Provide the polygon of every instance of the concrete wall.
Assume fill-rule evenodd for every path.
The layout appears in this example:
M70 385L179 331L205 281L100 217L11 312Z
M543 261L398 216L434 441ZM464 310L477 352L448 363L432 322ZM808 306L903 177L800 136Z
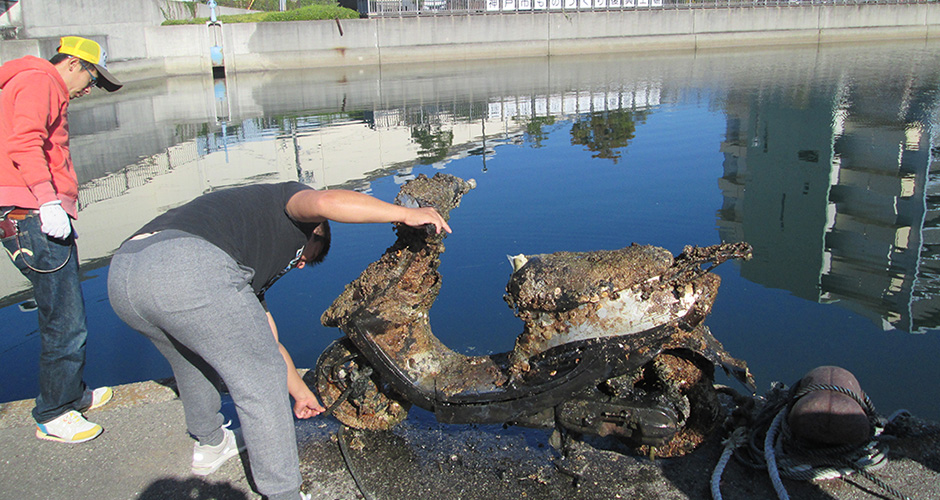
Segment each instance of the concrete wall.
M209 11L203 1L167 0L23 0L15 5L15 15L0 17L0 25L15 25L18 31L16 43L10 43L13 47L3 47L7 42L0 45L0 62L27 54L49 58L57 48L59 37L67 35L77 35L95 40L106 49L110 61L142 60L152 57L147 48L145 29L157 27L167 19L191 19L195 10L196 17L209 17ZM246 10L218 7L217 15L242 13Z
M18 38L36 40L42 57L55 52L59 37L66 35L84 36L98 41L107 50L110 60L117 60L147 57L143 29L158 25L166 19L163 12L171 8L166 0L54 0L30 1L20 1L22 25L19 30Z
M43 2L20 2L34 7L24 8L25 34L36 40L0 41L0 61L40 48L40 55L47 56L49 41L62 34L81 34L95 39L107 46L114 70L126 80L210 72L209 47L221 41L226 72L235 72L320 67L404 63L422 61L457 60L592 53L836 42L869 39L931 38L940 30L940 3L897 5L842 5L591 12L567 12L458 16L429 16L300 22L224 24L221 28L202 25L160 26L167 13L168 0L47 0ZM89 13L101 12L95 23L89 23ZM41 25L31 20L48 14Z
M419 61L458 60L612 52L814 43L872 39L928 38L940 31L940 4L911 5L866 5L549 13L461 16L431 16L280 23L229 24L222 27L222 40L226 71L253 71L324 66L407 63ZM164 54L162 71L173 74L209 71L207 26L186 26L177 28L147 28L148 54Z

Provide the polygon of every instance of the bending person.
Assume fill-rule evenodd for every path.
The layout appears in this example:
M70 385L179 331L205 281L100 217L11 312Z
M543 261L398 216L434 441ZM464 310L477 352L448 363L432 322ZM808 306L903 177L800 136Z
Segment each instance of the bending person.
M415 227L432 224L438 232L451 229L434 208L407 208L390 204L364 194L342 190L317 191L297 182L231 188L206 194L151 221L124 242L111 261L107 289L113 309L131 327L148 337L171 364L183 404L188 430L195 438L192 469L194 474L209 475L242 449L239 430L228 429L221 411L220 382L224 382L235 403L257 490L271 500L308 498L300 493L301 480L294 426L288 395L294 398L294 415L306 419L325 410L297 373L287 352L277 340L277 330L264 302L264 293L284 272L322 261L330 247L329 221L348 223L400 222Z

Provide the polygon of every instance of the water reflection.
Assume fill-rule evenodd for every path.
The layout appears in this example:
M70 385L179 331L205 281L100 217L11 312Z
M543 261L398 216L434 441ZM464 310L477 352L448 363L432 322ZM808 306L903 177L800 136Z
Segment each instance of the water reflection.
M615 108L615 111L599 112L593 112L575 119L571 130L572 144L581 145L594 153L591 157L612 160L615 164L621 157L621 152L635 136L636 121L645 121L646 112L641 110L636 113Z
M731 89L724 103L729 128L721 148L725 156L723 177L718 181L725 199L718 217L722 239L749 241L755 248L755 259L742 265L742 276L759 284L789 290L799 297L823 303L837 302L886 328L920 333L940 326L938 258L938 177L940 165L935 163L938 74L916 72L909 68L907 73L879 78L859 78L847 72L828 82L816 82L801 89L773 85L754 92Z
M613 248L637 241L680 251L683 244L712 244L720 240L747 240L756 247L753 261L719 269L725 282L709 324L729 351L752 364L761 385L774 379L790 382L816 364L837 363L857 372L866 390L889 409L901 406L935 417L937 366L933 361L937 335L891 337L880 331L926 332L940 327L938 267L937 93L940 47L881 45L755 52L680 53L359 68L227 75L224 79L189 77L132 84L114 96L90 95L71 108L72 146L80 179L79 239L92 332L121 332L89 348L89 381L112 384L169 375L160 355L112 316L102 284L107 260L123 239L156 215L209 191L235 185L296 179L318 188L343 187L392 198L398 185L418 174L443 169L465 177L486 176L454 216L442 272L448 281L432 312L449 323L435 330L448 345L460 351L508 351L520 326L500 298L507 275L506 254ZM340 289L392 241L357 228L346 228L335 260L317 271L316 289L291 272L270 295L269 305L289 311L278 323L296 358L309 365L337 331L310 333L309 317L317 318ZM36 317L18 311L27 284L11 265L0 266L0 319L13 333L0 339L0 401L32 396ZM918 406L906 401L901 385L920 392Z
M407 182L413 165L438 165L486 150L484 160L496 154L495 146L522 142L524 133L533 132L537 142L542 126L570 116L577 120L571 141L597 152L597 157L616 159L634 131L633 119L642 119L644 109L659 103L660 86L625 76L625 66L596 66L593 74L569 73L552 89L543 79L546 60L493 63L482 75L479 66L439 66L408 69L404 76L385 69L381 75L357 68L355 78L338 70L236 75L212 80L198 77L176 78L133 89L118 103L104 100L76 102L73 110L73 148L80 184L80 217L75 226L82 236L82 261L106 260L126 236L156 215L210 190L247 183L298 180L319 188L342 187L370 192L369 180L395 174L397 182ZM28 283L11 268L0 266L0 306L20 299ZM444 91L456 80L464 80L461 86ZM111 220L114 213L123 214L116 224Z

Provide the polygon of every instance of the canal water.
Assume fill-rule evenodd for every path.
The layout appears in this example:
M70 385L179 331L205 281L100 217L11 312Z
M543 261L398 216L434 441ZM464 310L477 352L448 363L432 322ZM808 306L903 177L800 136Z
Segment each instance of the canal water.
M833 364L852 370L883 415L904 407L923 417L940 418L940 180L938 110L940 45L910 42L738 51L660 53L290 71L133 82L116 95L94 94L72 104L72 146L81 184L78 230L89 326L87 380L91 385L124 383L171 376L170 368L150 344L119 321L109 307L105 286L109 257L124 238L157 214L209 191L251 183L299 180L315 187L355 189L391 202L403 182L417 175L444 172L478 181L453 214L442 262L443 289L430 314L433 332L454 350L475 355L509 350L522 325L502 299L511 268L506 255L620 248L634 243L659 245L677 254L684 246L746 240L754 246L754 259L717 268L724 282L707 325L730 353L748 362L762 393L775 381L791 384L815 366ZM319 317L344 287L395 240L391 225L334 225L334 247L324 265L289 273L266 295L283 340L299 367L312 367L323 348L341 332L320 325ZM39 341L27 287L10 263L0 264L0 402L36 396Z

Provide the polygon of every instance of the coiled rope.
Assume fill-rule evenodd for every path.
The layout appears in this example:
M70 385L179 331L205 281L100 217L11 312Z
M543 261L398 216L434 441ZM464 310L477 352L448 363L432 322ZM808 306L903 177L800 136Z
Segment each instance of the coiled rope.
M878 439L887 424L907 412L903 410L896 412L889 420L878 416L869 398L861 398L852 391L835 385L808 385L793 394L793 401L813 391L824 390L837 392L848 395L857 401L865 411L871 424L872 432L868 440L859 445L849 445L822 447L816 446L810 447L801 445L791 434L787 423L789 392L782 384L775 384L754 417L750 423L737 426L724 443L724 450L711 478L711 492L714 500L721 500L720 479L731 455L749 467L766 469L779 500L788 500L789 496L783 483L781 477L798 480L813 480L834 479L857 473L894 497L904 500L910 500L904 494L871 473L887 464L887 446Z

